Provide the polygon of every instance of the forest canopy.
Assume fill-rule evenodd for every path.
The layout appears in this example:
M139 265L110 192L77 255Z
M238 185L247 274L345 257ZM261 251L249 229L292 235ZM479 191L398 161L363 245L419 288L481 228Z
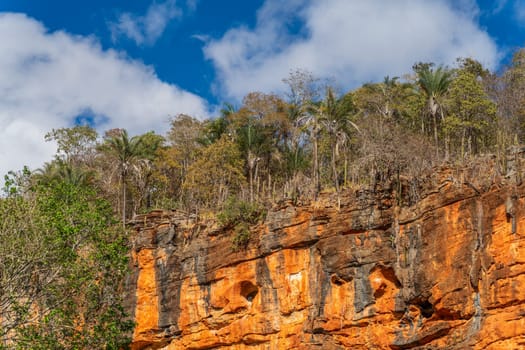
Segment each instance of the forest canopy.
M400 78L387 76L382 81L366 83L350 91L342 92L333 81L323 80L304 70L292 71L283 81L289 89L282 95L258 92L248 93L239 105L224 103L219 115L204 121L182 113L171 118L169 132L163 136L152 132L131 136L124 128L108 130L101 137L88 125L51 130L46 140L54 140L58 146L56 157L31 175L31 183L43 183L58 178L91 185L110 203L122 222L153 207L178 208L192 212L221 210L230 197L266 206L282 198L315 199L321 190L340 192L344 188L391 182L400 177L414 177L442 163L463 164L482 154L493 154L497 159L498 171L504 172L506 148L524 141L524 115L523 108L525 77L524 59L525 53L523 49L516 52L509 66L498 73L491 72L473 58L459 58L453 68L426 62L415 63L412 70Z

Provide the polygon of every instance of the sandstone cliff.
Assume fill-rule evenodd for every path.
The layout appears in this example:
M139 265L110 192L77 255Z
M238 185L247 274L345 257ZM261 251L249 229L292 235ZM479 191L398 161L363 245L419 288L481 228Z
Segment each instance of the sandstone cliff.
M519 180L492 178L482 184L467 182L463 174L444 169L418 185L399 184L393 188L343 192L339 203L326 193L316 202L303 205L281 204L270 211L264 224L253 228L252 239L246 250L232 251L231 235L205 222L196 223L174 212L158 211L136 218L132 263L130 309L137 323L132 342L132 349L525 349L525 187Z

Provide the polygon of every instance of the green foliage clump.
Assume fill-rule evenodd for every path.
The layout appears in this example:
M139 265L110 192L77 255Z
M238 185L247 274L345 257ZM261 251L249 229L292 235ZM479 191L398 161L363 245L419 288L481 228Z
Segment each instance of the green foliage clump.
M222 211L217 216L220 224L227 227L234 227L240 223L255 224L260 220L264 218L264 211L259 204L241 200L235 197L229 197L226 202Z
M246 223L241 223L236 226L235 225L234 235L232 239L232 250L237 251L243 248L246 248L250 240L251 233L249 227Z
M233 249L237 250L241 248L246 247L250 239L250 230L249 226L255 224L261 220L264 219L265 213L264 209L256 203L252 203L238 199L234 197L229 197L225 204L223 209L217 216L219 222L222 226L233 229L234 235L232 242Z

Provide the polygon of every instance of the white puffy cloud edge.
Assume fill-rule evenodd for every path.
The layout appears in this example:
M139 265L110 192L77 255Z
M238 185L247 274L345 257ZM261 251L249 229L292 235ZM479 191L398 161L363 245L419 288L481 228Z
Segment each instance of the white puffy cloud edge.
M44 141L44 135L53 128L74 126L75 118L88 112L92 117L96 128L100 131L124 126L132 135L152 130L162 133L168 128L170 117L182 112L201 118L209 116L209 107L205 100L174 85L161 81L152 68L130 58L121 52L103 49L95 38L72 35L62 31L50 32L39 22L22 14L0 13L0 140L0 177L10 170L19 170L25 165L35 169L51 159L56 149L55 144Z
M183 12L181 8L177 7L175 0L168 0L161 3L153 2L148 8L144 15L138 15L126 12L120 14L116 22L109 23L109 27L114 43L120 37L126 37L132 40L138 45L152 45L160 38L171 20L181 17ZM188 6L196 6L191 4Z
M256 25L252 28L242 26L230 29L221 38L208 40L204 48L205 56L213 63L218 75L216 89L226 97L240 99L248 91L280 92L285 88L282 79L287 77L290 71L298 68L305 69L320 77L334 78L347 89L366 82L382 80L385 75L394 76L410 72L411 66L418 61L452 65L457 57L474 57L490 68L496 67L500 59L497 46L488 33L477 24L479 9L474 0L400 0L396 1L380 0L292 0L284 2L279 0L266 0L258 12ZM295 36L289 27L302 22L302 32Z

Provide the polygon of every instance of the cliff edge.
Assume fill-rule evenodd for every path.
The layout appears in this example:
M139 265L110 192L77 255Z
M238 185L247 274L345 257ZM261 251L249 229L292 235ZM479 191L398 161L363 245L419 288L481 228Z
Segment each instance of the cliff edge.
M323 194L318 201L302 205L283 202L270 210L264 223L252 228L250 244L244 249L233 251L231 234L215 227L213 223L191 219L176 211L157 211L135 218L129 308L136 322L131 349L484 349L525 349L525 186L516 176L504 178L494 177L483 183L465 181L466 175L445 167L416 186L401 183L391 188L342 192L338 203L333 194Z

